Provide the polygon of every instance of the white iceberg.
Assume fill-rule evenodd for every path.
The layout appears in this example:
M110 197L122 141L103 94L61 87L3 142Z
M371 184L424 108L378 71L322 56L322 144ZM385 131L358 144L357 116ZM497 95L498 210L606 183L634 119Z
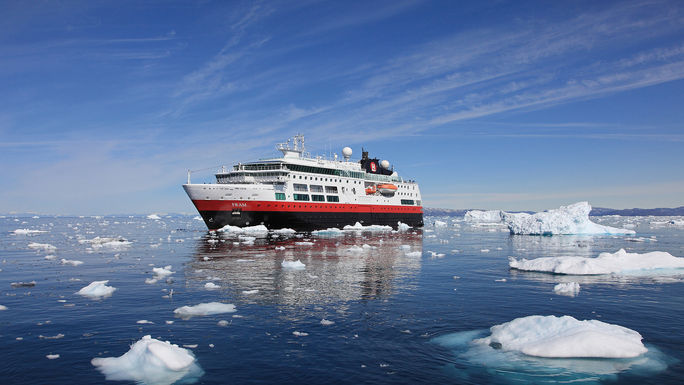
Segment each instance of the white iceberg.
M579 294L580 289L580 285L576 282L562 282L564 283L559 283L555 285L553 289L556 294L561 295L569 296L573 297Z
M623 248L615 253L604 252L595 258L565 256L559 257L545 257L528 260L524 258L518 259L509 257L509 266L514 269L528 271L546 272L556 274L579 275L603 275L607 274L624 275L636 275L650 272L664 275L679 274L684 274L684 258L671 256L668 252L656 251L642 254L636 253L628 253Z
M447 223L439 220L435 220L434 225L436 227L446 227L447 225Z
M105 285L110 281L108 279L103 281L93 281L88 285L79 290L76 294L94 299L106 298L111 296L116 289L117 288Z
M221 286L216 284L212 282L208 282L204 284L205 289L210 290L220 289Z
M284 260L281 264L281 265L283 269L294 270L304 270L306 265L299 260L295 261L288 261Z
M407 231L412 227L404 223L400 222L398 222L398 230L399 232L403 232Z
M60 355L58 354L50 354L46 355L46 357L47 359L52 360L60 358Z
M56 247L50 244L44 243L39 243L33 242L29 244L28 243L28 247L32 249L37 250L53 251L57 249Z
M193 306L185 306L178 308L174 310L174 314L183 318L188 318L194 316L202 316L236 312L237 310L233 304L227 304L216 302L212 302L210 303L201 303L197 305Z
M591 207L588 202L580 202L566 206L561 206L560 208L534 214L520 213L512 213L502 212L502 218L512 234L529 235L547 235L570 234L578 235L601 234L635 234L634 230L622 229L600 225L590 221L589 214L591 211Z
M543 316L535 315L515 319L509 322L491 327L491 335L473 342L482 344L506 351L518 351L526 355L551 358L633 358L641 355L649 351L642 343L642 336L636 331L617 325L605 323L597 320L588 320L580 321L570 316Z
M162 219L161 218L159 215L155 214L151 214L147 216L147 219L158 220Z
M273 230L273 233L278 234L285 235L289 235L294 234L297 232L293 229L287 228L281 228L283 229L279 229Z
M129 351L119 357L93 358L90 363L104 374L107 380L120 381L134 381L139 384L156 385L169 385L175 383L190 383L195 382L204 373L196 363L196 359L192 352L177 345L151 338L149 334L132 345Z
M464 218L465 222L480 223L498 223L502 221L502 210L490 210L486 211L476 210L470 210L465 213Z

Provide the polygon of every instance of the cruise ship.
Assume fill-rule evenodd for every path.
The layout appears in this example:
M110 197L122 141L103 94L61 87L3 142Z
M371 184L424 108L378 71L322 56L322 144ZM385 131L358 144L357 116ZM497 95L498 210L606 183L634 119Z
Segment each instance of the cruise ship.
M331 158L319 156L313 157L305 151L304 136L298 135L284 143L275 146L282 153L281 157L237 164L230 171L224 167L215 175L216 183L193 184L188 170L188 181L183 187L210 230L216 230L228 225L242 227L262 224L271 229L289 228L304 231L329 228L339 228L359 222L363 225L388 225L396 228L399 222L415 227L423 226L423 213L420 190L416 181L403 179L394 170L389 161L370 157L363 149L360 161L351 161L352 149L346 146L342 151L342 160L336 154Z

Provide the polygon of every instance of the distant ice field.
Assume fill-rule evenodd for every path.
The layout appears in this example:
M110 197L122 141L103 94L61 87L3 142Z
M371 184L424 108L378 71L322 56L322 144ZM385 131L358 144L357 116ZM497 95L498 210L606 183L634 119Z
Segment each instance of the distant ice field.
M393 231L359 227L353 230L329 229L316 233L297 233L289 230L248 232L235 230L209 233L203 223L193 217L155 214L128 217L0 217L0 361L2 384L185 383L211 384L234 383L380 384L451 383L465 384L564 383L678 384L684 376L684 333L680 330L684 316L684 272L672 258L684 258L684 217L590 217L598 225L633 230L636 234L584 236L564 235L511 235L506 225L472 217L425 217L425 228ZM629 255L629 268L649 266L643 258L653 252L669 253L670 268L637 272L582 275L510 268L509 261L578 257L587 265L604 252L614 259Z

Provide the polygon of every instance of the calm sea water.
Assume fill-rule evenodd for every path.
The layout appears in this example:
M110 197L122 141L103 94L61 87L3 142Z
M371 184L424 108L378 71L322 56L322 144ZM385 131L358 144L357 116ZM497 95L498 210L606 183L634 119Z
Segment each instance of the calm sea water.
M202 222L187 216L154 220L143 217L0 217L0 303L9 309L0 312L0 377L2 384L88 384L108 382L90 362L95 357L121 356L144 335L191 347L204 374L196 380L202 384L233 383L352 383L508 383L601 382L673 384L684 378L684 277L573 277L511 271L508 267L508 256L531 258L566 255L591 257L623 248L633 252L664 251L684 257L684 228L661 223L664 218L593 218L605 225L634 225L638 237L513 236L498 226L473 227L457 218L426 218L426 228L405 233L358 233L335 237L270 235L250 243L235 236L210 235ZM642 362L611 360L525 361L515 357L469 351L467 344L448 346L435 342L444 337L474 336L494 325L531 315L570 315L579 319L595 319L628 327L641 333L652 354ZM174 308L213 301L235 304L237 313L195 317L185 320L174 317ZM75 294L80 288L100 279L117 288L111 297L94 301ZM122 237L131 242L130 246L97 248L85 241L98 237ZM552 293L557 282L579 281L582 291L574 298ZM168 265L175 274L152 285L144 281L153 277L152 268ZM307 266L303 271L284 270L282 260L300 260ZM28 247L31 242L52 244L56 251L35 250ZM18 235L11 232L23 228L47 231L33 235ZM11 283L36 281L33 287L13 287ZM79 266L60 264L61 259L83 261ZM213 291L204 287L209 281L221 287ZM444 227L433 226L436 219L446 222ZM60 354L58 359L48 360L47 354ZM335 322L328 325L320 324L323 319ZM409 253L422 250L422 257Z

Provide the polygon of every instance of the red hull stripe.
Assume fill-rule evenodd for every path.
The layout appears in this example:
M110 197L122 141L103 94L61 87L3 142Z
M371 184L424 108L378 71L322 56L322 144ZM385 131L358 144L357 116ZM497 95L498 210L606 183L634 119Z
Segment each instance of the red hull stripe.
M193 200L194 204L199 211L231 211L235 210L250 211L306 212L333 212L356 213L423 213L422 206L371 205L357 204L327 203L297 202L246 201L214 200Z

